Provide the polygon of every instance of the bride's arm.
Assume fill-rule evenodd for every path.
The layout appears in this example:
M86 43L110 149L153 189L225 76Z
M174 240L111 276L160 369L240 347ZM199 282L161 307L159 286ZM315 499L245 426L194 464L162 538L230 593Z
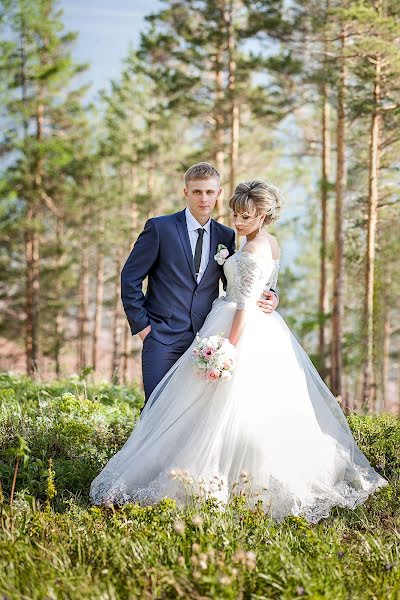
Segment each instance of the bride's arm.
M251 298L251 294L252 288L256 279L257 264L252 247L249 251L241 255L237 262L236 267L237 304L237 309L234 316L229 337L229 341L235 346L240 338L246 322L246 305L249 301L251 305L255 302Z
M274 268L264 289L262 298L257 303L261 310L267 314L273 312L277 307L279 303L279 296L276 290L278 275L280 264L280 255L281 253L280 248L275 237L269 234L269 240L271 244L272 256L275 262Z
M229 342L235 346L239 340L243 331L246 320L246 313L245 309L237 309L232 323L231 330L229 337Z

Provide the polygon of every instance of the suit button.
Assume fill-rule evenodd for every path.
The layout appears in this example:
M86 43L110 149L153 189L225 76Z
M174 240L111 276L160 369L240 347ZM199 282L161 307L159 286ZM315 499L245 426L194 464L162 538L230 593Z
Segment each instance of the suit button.
M198 294L198 292L194 292L194 295L197 296Z

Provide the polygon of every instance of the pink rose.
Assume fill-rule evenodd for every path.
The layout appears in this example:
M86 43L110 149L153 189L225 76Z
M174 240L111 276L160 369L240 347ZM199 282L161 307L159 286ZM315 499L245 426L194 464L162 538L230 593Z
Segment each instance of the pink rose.
M223 248L225 249L221 249L219 253L221 257L226 259L229 255L229 252L227 248Z
M211 369L206 372L207 379L210 381L215 381L219 379L220 374L218 370L216 369Z
M215 351L215 349L211 347L210 347L206 347L203 351L203 355L206 359L212 357Z

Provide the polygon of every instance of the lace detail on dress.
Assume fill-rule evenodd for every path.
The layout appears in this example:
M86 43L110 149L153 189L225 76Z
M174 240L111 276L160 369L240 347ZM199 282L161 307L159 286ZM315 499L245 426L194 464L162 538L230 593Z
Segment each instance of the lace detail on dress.
M115 505L122 506L127 503L138 503L142 505L151 505L160 501L164 497L167 482L167 478L159 479L149 483L142 487L129 488L127 482L121 476L114 481L109 476L101 481L96 481L96 484L91 486L90 498L93 504L108 506Z
M257 277L259 268L256 258L251 254L242 252L240 256L238 256L235 262L237 294L237 309L245 309L246 305L252 298L252 292L257 282Z
M266 487L256 491L254 504L260 499L266 512L279 523L288 515L303 517L310 523L316 523L323 519L328 518L333 507L337 507L353 510L366 501L378 489L388 484L380 475L371 469L362 469L358 467L356 471L363 483L352 485L346 481L339 481L327 489L321 489L310 487L310 496L307 501L301 500L295 496L285 484L274 477L270 477L269 482Z
M261 297L263 290L268 290L272 287L276 286L279 268L279 260L270 259L266 259L251 253L240 250L225 262L224 269L228 284L225 299L226 301L237 302L237 309L243 309L251 307L257 307L256 301Z
M274 260L274 267L272 272L264 289L266 291L270 291L268 290L272 289L276 290L280 265L279 259Z
M213 498L220 502L221 508L228 503L231 498L237 495L245 495L248 508L252 508L260 501L265 512L279 523L288 515L303 517L310 523L316 523L323 519L328 518L333 507L347 508L353 510L364 502L378 489L387 485L387 481L371 468L364 468L357 466L353 473L354 480L350 483L346 481L339 481L327 488L310 485L308 500L298 498L285 483L272 475L266 477L264 482L253 482L251 475L241 476L234 484L222 474L216 476L196 477L187 472L176 469L166 472L161 472L155 479L142 486L129 486L123 476L114 477L106 470L107 476L99 477L92 483L90 496L93 504L109 506L114 505L122 506L127 503L137 503L143 506L153 505L166 497L173 499L181 506L185 505L189 497L201 499Z

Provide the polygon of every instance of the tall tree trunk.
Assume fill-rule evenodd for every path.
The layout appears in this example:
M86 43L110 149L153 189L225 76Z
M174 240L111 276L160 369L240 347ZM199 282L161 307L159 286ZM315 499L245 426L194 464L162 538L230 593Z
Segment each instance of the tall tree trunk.
M88 314L89 296L89 267L88 244L88 217L84 214L83 221L80 254L80 273L79 296L78 332L78 371L87 366L88 358L88 346L89 330L88 326L89 322Z
M326 375L326 315L328 311L327 268L328 216L328 191L330 172L330 106L328 100L327 85L325 81L322 87L322 133L321 188L321 228L320 251L320 270L319 303L319 336L318 349L321 371L324 378Z
M343 228L343 207L346 183L345 146L346 124L346 111L345 104L346 100L347 68L345 54L347 33L346 25L342 25L340 36L340 55L339 62L340 66L337 115L337 155L336 180L335 231L334 272L333 282L332 327L331 382L332 390L335 396L343 396L342 338L343 302L343 247L344 243Z
M44 111L44 107L42 97L43 91L39 88L38 91L38 103L36 111L36 137L38 152L38 157L36 161L33 186L33 198L29 200L27 215L27 223L28 230L25 236L25 243L26 265L27 272L26 279L26 344L27 372L31 377L37 370L38 364L39 342L39 308L40 286L40 253L39 251L40 241L38 229L38 212L39 200L42 184L43 160L40 155L40 146L43 139Z
M400 416L400 360L398 360L397 377L397 414L399 414ZM400 347L397 354L400 359Z
M132 245L132 241L136 239L138 227L139 213L137 203L137 194L138 186L137 171L136 166L132 164L130 173L131 177L131 229L130 234L128 237L126 250L128 255ZM123 384L127 384L129 375L129 358L131 354L132 340L132 336L128 320L124 316L122 309L121 314L123 334L121 357L121 380Z
M117 249L115 265L114 292L113 320L112 323L112 353L111 374L111 378L114 383L119 383L120 379L121 346L122 322L121 282L121 273L123 257L123 248L122 246Z
M215 156L216 167L221 177L221 186L224 182L225 172L225 153L224 149L225 145L225 133L224 129L225 123L223 107L224 96L223 81L223 52L222 48L217 51L215 63L215 83L216 95L215 118L216 125L215 134L215 145L216 149ZM225 216L224 199L223 193L218 197L216 206L217 212L217 220L223 224L225 221Z
M375 245L378 210L378 190L380 147L381 113L381 61L381 57L378 53L375 58L375 77L373 93L373 110L371 119L370 140L369 173L368 206L367 239L365 281L365 324L367 353L364 370L363 407L367 410L373 410L376 396L376 387L373 362L374 352L374 281L375 259Z
M147 156L147 167L146 171L147 181L146 181L148 201L147 204L147 218L150 218L152 215L155 207L154 200L154 190L155 186L154 173L155 169L154 158L153 152ZM149 124L149 136L148 141L149 145L153 145L154 126L151 121Z
M25 278L26 296L25 338L26 356L26 368L28 376L32 376L37 372L38 364L38 336L39 302L40 284L39 277L40 273L39 254L39 235L37 231L37 200L34 196L27 199L27 206L25 240L25 264L26 274ZM26 53L25 24L23 14L21 10L20 48L21 68L21 97L24 107L27 101ZM36 132L38 143L41 139L42 133L42 123L41 112L38 107L36 123ZM25 111L23 120L24 134L25 145L28 138L28 118Z
M56 294L56 298L61 299L63 291L62 287L61 273L64 262L64 221L62 217L57 217L56 222L56 227L57 249L58 251L56 265L58 276L55 283ZM55 318L55 347L54 351L55 371L57 377L61 377L61 349L63 345L64 338L63 323L63 311L61 306L58 306Z
M39 310L39 291L40 287L39 276L39 235L36 230L37 224L37 213L35 201L30 200L27 212L27 229L25 233L25 252L26 274L26 364L27 374L32 377L37 373L38 363L38 332Z
M147 168L147 191L148 199L147 212L147 216L149 219L152 215L154 207L153 208L154 198L154 165L152 157L150 157Z
M321 228L320 251L320 271L319 304L319 325L318 350L321 374L325 378L327 374L326 369L326 315L328 311L327 264L328 222L328 204L330 169L330 105L328 99L328 85L324 74L324 79L321 91L322 105L321 126L322 124L321 149ZM325 69L327 68L329 47L328 40L327 29L325 26L324 35L324 55L323 62ZM328 15L330 4L329 0L326 0L325 7L326 16Z
M139 213L138 209L137 200L138 180L137 175L137 171L136 167L132 164L130 173L131 177L131 228L132 240L136 237L137 233ZM128 250L130 250L131 244L131 238L128 242Z
M391 333L391 308L389 300L385 299L384 313L383 336L383 345L382 368L382 379L381 402L377 412L380 413L386 411L388 404L388 392L389 370L390 349Z
M94 324L92 346L92 366L95 372L96 371L98 362L98 347L101 331L102 311L104 288L104 227L103 214L101 214L98 230L98 238L96 264L96 281L95 304Z
M235 188L236 180L237 165L239 144L239 107L236 89L236 80L235 35L233 19L234 7L234 0L226 0L224 16L226 29L228 57L229 64L228 71L229 75L228 84L228 88L230 103L230 113L231 131L229 161L230 166L229 183L229 197L233 194Z
M26 30L23 11L21 10L20 37L20 51L21 67L20 71L21 81L21 93L22 101L24 106L26 105L27 97L27 87L26 64ZM25 111L24 110L23 120L24 136L24 140L27 141L29 123L28 125L28 119Z
M131 331L127 319L125 319L122 326L123 330L122 352L121 355L121 381L124 386L128 383L129 365L129 357L131 350Z

